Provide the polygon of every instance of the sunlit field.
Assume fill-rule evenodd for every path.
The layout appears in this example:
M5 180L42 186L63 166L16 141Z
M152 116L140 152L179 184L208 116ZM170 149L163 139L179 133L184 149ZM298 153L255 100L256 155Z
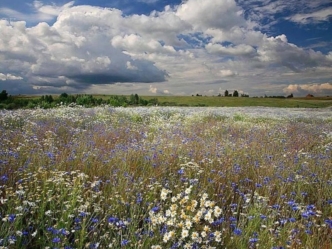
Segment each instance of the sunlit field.
M263 248L273 249L290 248L332 248L332 120L331 109L229 108L123 108L101 107L94 108L61 107L53 109L0 111L0 248L176 248L211 248L248 249Z

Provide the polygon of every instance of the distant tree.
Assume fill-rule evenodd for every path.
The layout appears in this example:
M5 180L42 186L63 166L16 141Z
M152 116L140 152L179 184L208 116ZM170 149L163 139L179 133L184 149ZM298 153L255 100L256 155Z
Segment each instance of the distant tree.
M157 98L153 98L149 100L148 101L148 105L158 105L158 103L159 103Z
M148 105L149 102L147 100L140 98L139 99L139 105L145 106Z
M237 90L236 89L233 93L233 97L239 97L239 94Z
M225 90L224 95L225 97L229 96L229 94L228 90Z
M68 94L67 93L63 93L58 97L63 98L68 98Z
M138 94L131 94L130 97L129 104L134 105L138 105L139 103L140 98L139 98Z
M138 94L136 94L134 95L135 103L136 104L140 103L139 102L139 98Z
M291 94L286 97L288 98L293 98L293 94L291 92Z
M7 100L8 98L8 92L7 94L6 90L2 90L2 92L0 94L0 102L3 101Z
M53 95L46 95L45 97L45 101L49 103L52 103L54 100L52 96Z

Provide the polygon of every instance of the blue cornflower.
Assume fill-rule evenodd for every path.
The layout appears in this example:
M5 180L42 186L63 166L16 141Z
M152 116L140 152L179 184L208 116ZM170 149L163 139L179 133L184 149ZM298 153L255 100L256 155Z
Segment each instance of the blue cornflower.
M81 219L76 217L74 220L75 223L81 223Z
M167 229L167 225L163 225L160 230L161 235L162 234L165 234L168 230Z
M142 202L143 200L142 196L139 192L139 194L137 194L136 203L138 203L138 204Z
M126 246L129 242L130 241L125 239L121 241L121 246Z
M292 217L288 219L289 221L293 223L294 221L295 223L296 219Z
M115 217L110 217L108 220L109 223L115 223L119 221L119 218Z
M125 221L119 220L116 224L117 227L124 228L126 227L126 224L123 222Z
M229 221L233 222L238 220L234 217L231 217L230 216Z
M98 248L99 247L99 243L93 243L91 244L90 244L89 248L94 249Z
M16 218L16 214L10 214L8 218L9 223L10 222L14 222Z
M159 207L157 206L153 207L151 210L154 212L155 212L159 211Z
M65 230L67 229L61 228L59 231L60 234L64 235L68 235L69 233L69 231Z
M79 213L80 218L81 217L86 217L88 214L86 212L82 211Z
M311 204L309 205L307 205L306 209L309 210L315 209L315 205Z
M331 229L332 229L332 219L327 219L326 218L325 223L328 224Z
M260 215L260 218L264 220L268 217L265 215Z
M180 248L179 247L179 243L177 242L173 244L171 248L172 249Z
M209 235L208 236L210 240L214 238L215 237L214 233L209 233Z
M303 212L302 211L301 216L306 219L309 218L309 214L306 210L305 212Z
M238 228L237 228L235 229L234 229L233 233L238 236L242 235L242 230Z
M4 182L5 182L9 179L7 175L4 175L0 177L0 180Z
M249 238L249 243L257 243L259 239L257 238Z
M178 174L182 175L183 173L184 175L184 169L182 167L179 171L178 169Z
M60 243L61 241L62 240L58 237L54 237L56 238L53 238L52 242L55 243Z
M281 218L280 220L280 224L283 225L285 225L287 223L287 219Z
M299 206L295 205L293 206L292 207L293 212L294 211L297 211L301 208Z
M99 221L98 218L92 218L91 221L93 223L97 223Z
M212 226L217 226L220 225L223 221L224 223L224 218L219 218L221 219L218 219L211 223Z

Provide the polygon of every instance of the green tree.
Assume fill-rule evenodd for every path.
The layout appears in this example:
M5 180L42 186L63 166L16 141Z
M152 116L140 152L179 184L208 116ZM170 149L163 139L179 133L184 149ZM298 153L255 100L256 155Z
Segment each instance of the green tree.
M235 97L238 97L239 95L239 94L237 90L236 89L233 93L234 98Z
M229 94L228 90L225 90L224 95L225 97L229 96Z
M4 101L8 99L8 92L7 94L6 90L2 90L2 92L0 94L0 102Z
M53 95L46 95L45 97L45 101L49 103L52 103L54 100L52 96Z
M129 104L134 105L138 105L140 101L139 102L139 98L138 94L131 94Z
M63 93L58 97L61 98L68 98L69 95L67 93Z

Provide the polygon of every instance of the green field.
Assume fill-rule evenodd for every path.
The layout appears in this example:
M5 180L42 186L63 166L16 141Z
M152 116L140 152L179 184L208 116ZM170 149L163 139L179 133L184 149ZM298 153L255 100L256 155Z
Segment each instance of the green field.
M220 107L230 107L253 106L275 107L296 108L324 108L332 106L332 97L318 97L308 98L304 97L292 98L272 98L252 97L248 98L242 97L228 97L206 96L139 96L142 98L147 100L154 99L158 99L158 102L165 105L176 106L197 106ZM96 98L108 99L111 95L92 95Z
M160 103L166 102L171 103L175 103L178 105L198 106L200 105L204 106L219 107L229 107L252 106L279 107L287 107L294 108L292 107L313 108L322 108L332 106L332 97L312 98L293 98L289 99L267 98L254 98L232 97L196 96L160 96L156 97L150 96L143 96L141 97L148 100L151 98L157 98Z
M332 107L332 97L314 97L310 98L300 97L289 98L251 97L228 97L206 96L139 96L139 98L145 100L152 105L157 101L159 106L195 106L218 107L233 107L252 106L273 107L296 108L321 108ZM82 96L89 96L96 100L98 99L102 100L103 104L113 104L109 101L111 98L118 97L130 100L131 96L129 95L106 95L95 94L91 95L79 95ZM13 96L15 101L38 101L41 96L18 95L20 96ZM60 99L58 95L52 95L55 101ZM78 95L72 94L73 97ZM140 103L135 105L142 105Z

